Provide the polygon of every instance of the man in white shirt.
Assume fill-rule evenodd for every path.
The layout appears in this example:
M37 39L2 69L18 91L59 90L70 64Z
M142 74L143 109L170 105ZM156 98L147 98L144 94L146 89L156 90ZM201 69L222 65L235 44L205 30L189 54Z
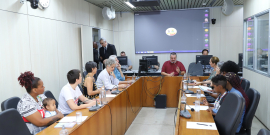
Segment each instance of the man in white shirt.
M118 87L119 88L124 88L128 85L124 84L119 85L119 81L116 77L114 73L114 69L116 65L116 61L111 59L107 59L105 62L105 64L106 68L102 71L101 72L98 77L96 83L97 87L100 88L103 86L105 86L105 90L106 89L110 90Z
M82 78L79 70L75 69L70 71L67 74L68 83L62 88L59 97L59 108L58 106L59 111L66 115L74 111L75 110L83 109L94 105L97 103L93 101L88 99L89 98L84 97L78 86L78 84L80 84L82 80ZM84 102L85 104L78 106L77 104L79 100Z

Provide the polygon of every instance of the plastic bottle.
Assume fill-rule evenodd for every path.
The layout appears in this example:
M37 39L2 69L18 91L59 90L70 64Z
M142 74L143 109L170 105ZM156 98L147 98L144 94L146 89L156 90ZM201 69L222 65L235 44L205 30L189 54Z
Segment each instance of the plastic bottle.
M66 127L64 126L63 124L62 129L59 133L59 135L68 135L68 130L64 128Z

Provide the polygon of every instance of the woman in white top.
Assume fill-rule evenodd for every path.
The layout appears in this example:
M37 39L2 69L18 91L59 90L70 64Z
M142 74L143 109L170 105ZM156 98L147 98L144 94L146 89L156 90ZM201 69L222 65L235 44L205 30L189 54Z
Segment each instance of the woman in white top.
M69 71L67 74L68 83L62 88L59 97L59 108L58 106L59 111L66 115L76 110L83 109L94 105L97 103L89 99L84 96L83 95L78 86L82 82L82 78L79 70L76 69ZM84 103L86 103L79 106L77 105L79 100Z
M59 119L64 117L63 114L56 109L56 115L48 118L44 118L45 112L41 109L43 109L43 106L42 101L47 97L43 94L45 88L43 85L43 81L39 78L33 76L35 75L31 72L29 71L20 75L18 79L21 86L26 88L27 92L27 93L23 95L17 106L18 111L21 115L27 126L31 134L36 134L50 125L57 121Z
M116 65L116 61L111 59L107 59L105 62L105 64L106 68L102 71L100 73L97 79L97 82L96 83L98 88L102 88L100 87L105 86L105 89L113 89L118 87L119 88L124 88L128 85L124 84L120 84L119 86L119 81L116 77L114 73L114 69Z

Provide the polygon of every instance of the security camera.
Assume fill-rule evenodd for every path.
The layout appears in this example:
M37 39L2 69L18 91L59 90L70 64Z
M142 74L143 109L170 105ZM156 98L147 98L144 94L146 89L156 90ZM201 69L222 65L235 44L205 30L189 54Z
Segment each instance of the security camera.
M24 4L25 1L29 1L31 3L31 7L34 9L37 9L38 7L39 0L20 0L20 3Z

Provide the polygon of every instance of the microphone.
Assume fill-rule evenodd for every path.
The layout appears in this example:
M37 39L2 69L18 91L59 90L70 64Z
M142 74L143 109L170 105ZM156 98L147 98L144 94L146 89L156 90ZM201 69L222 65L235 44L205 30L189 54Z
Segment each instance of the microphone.
M187 103L186 102L182 102L186 105L185 106L184 110L180 111L180 116L181 116L188 119L191 118L191 115L187 109L186 111L186 107ZM193 111L195 110L193 109L192 107Z
M111 94L119 94L121 91L118 90L118 86L116 85L115 85L117 88L117 90L111 92ZM114 86L113 88L115 88Z
M190 94L194 94L194 92L190 90L188 90L188 86L190 79L189 81L189 77L188 75L187 86L187 90L186 88L185 93Z
M96 101L96 106L93 106L89 108L89 111L96 111L100 108L102 107L98 105L97 100ZM96 99L96 98L95 97L95 99Z

